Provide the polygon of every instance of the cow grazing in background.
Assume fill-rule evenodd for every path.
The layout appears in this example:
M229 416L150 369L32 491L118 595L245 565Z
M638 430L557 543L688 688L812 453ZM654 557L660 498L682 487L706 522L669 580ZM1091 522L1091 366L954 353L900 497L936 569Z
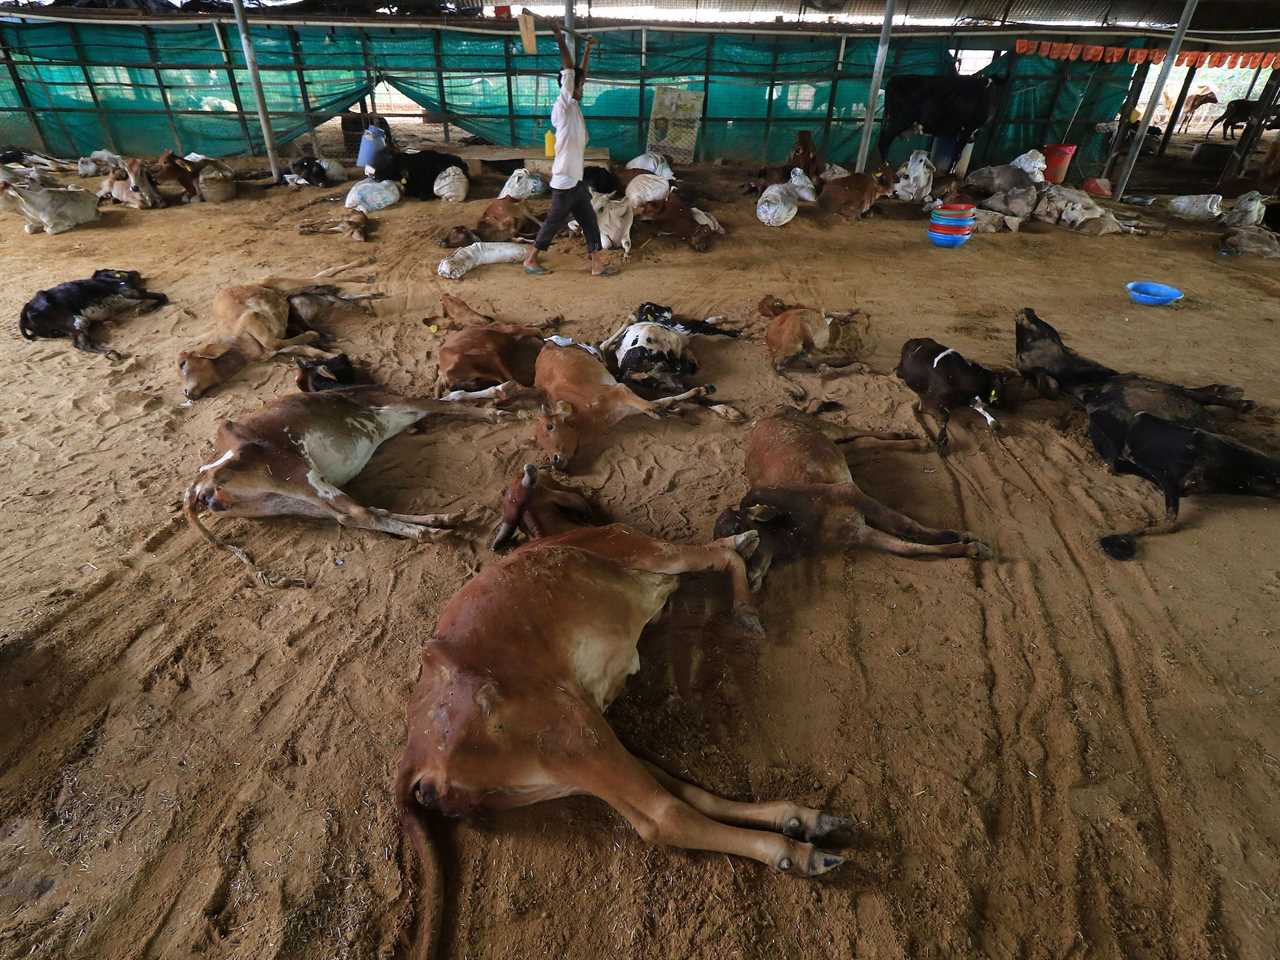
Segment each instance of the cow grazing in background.
M979 413L994 431L999 425L987 409L987 404L998 408L1003 402L1006 376L967 359L955 350L947 347L930 338L917 338L904 342L896 374L920 397L920 408L941 420L936 442L939 452L945 452L948 445L948 425L952 409L968 407Z
M224 421L218 429L211 461L200 467L184 499L184 513L189 524L209 542L229 550L254 571L265 586L285 585L260 571L244 551L217 538L201 523L199 514L206 511L228 517L302 516L418 540L437 539L464 519L460 514L403 514L363 506L339 489L360 473L382 443L432 414L496 422L503 413L429 399L404 398L375 386L332 389L282 396L240 419Z
M931 529L867 496L854 482L844 452L809 418L790 410L756 422L747 438L745 465L749 489L737 508L723 512L716 522L716 537L756 530L763 539L751 563L752 584L757 586L774 560L785 561L822 549L842 549L858 544L905 557L989 558L990 550L965 531ZM842 439L846 443L865 438L919 445L919 439L903 434L885 434L850 431Z
M979 130L993 119L997 106L993 88L997 81L990 78L977 76L915 76L901 75L890 78L885 87L884 117L878 147L882 161L886 161L892 144L904 132L917 127L924 134L951 139L955 144L955 153L947 166L948 170L954 169L964 145L971 141Z
M1235 140L1235 129L1247 124L1259 102L1245 99L1235 99L1229 101L1223 113L1212 121L1205 135L1207 139L1216 125L1222 124L1223 140ZM1271 130L1280 129L1280 108L1271 111L1263 120L1263 128Z
M94 325L135 310L149 312L169 303L165 294L147 291L139 272L103 269L96 270L91 278L66 282L39 292L24 306L20 314L19 331L26 340L70 337L76 349L88 352L105 354L112 360L122 359L121 355L97 343L91 335Z

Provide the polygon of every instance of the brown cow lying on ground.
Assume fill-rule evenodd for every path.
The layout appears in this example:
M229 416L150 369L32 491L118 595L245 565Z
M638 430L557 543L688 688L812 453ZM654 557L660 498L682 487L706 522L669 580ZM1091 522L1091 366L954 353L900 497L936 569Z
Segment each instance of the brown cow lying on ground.
M338 287L300 279L267 278L254 284L224 288L215 296L212 306L215 333L211 340L178 355L178 364L185 397L194 400L229 379L247 365L280 354L293 354L311 357L326 357L330 354L313 346L322 337L319 332L308 328L309 324L325 316L335 308L353 305L371 314L365 302L382 294L349 295L341 292ZM301 331L290 337L290 330Z
M175 182L184 190L183 200L189 202L194 199L205 200L200 185L199 174L205 165L205 161L189 161L174 154L172 150L165 150L155 162L149 165L149 172L155 183Z
M503 196L494 200L484 210L474 230L461 225L453 227L440 242L441 247L452 248L462 247L477 242L510 242L522 237L527 239L535 237L543 222L533 215L525 201Z
M459 298L444 294L441 298L443 320L464 325L448 333L438 352L438 384L444 391L440 399L453 401L468 399L507 399L511 389L502 389L503 384L513 384L518 387L533 388L536 359L544 344L544 333L537 328L496 322L493 317L481 314Z
M305 221L298 224L299 233L305 235L328 233L337 233L357 242L366 242L373 223L362 210L354 209L344 210L343 215L333 218Z
M990 558L990 550L968 532L929 528L864 494L854 482L844 453L810 420L789 410L755 423L748 438L745 463L749 489L737 508L720 514L715 529L717 538L753 529L761 533L761 545L752 561L751 578L757 588L774 559L787 560L823 547L841 549L858 544L905 557L949 557ZM883 434L846 431L841 443L866 438L928 446L918 439L904 434Z
M663 201L650 201L639 206L635 212L635 220L654 223L659 233L673 236L686 242L697 252L705 252L709 247L712 238L723 231L715 228L708 222L698 219L693 208L672 190Z
M592 794L615 808L646 842L744 856L795 876L814 877L838 867L844 859L819 848L848 831L851 821L787 801L757 803L726 800L676 778L624 748L603 715L639 664L637 641L646 625L658 617L683 574L721 570L729 575L739 596L747 591L743 556L754 548L755 536L726 538L706 545L684 545L651 538L619 524L580 528L563 511L557 489L547 490L529 466L510 486L503 503L503 530L522 526L535 539L481 570L445 605L433 638L423 646L420 676L406 711L406 742L394 788L403 826L432 881L423 884L424 928L434 932L442 912L427 906L429 890L439 898L443 885L427 831L427 816L464 816L484 810L504 810L573 795ZM417 955L431 953L426 941Z
M240 549L220 540L200 523L199 512L207 511L230 517L300 516L335 521L343 526L376 531L417 540L437 539L464 519L463 514L401 514L361 505L339 489L361 472L381 444L433 413L495 422L505 414L432 399L403 398L374 385L286 395L235 421L223 421L215 439L213 460L201 466L183 501L186 520L210 542L229 550L251 568L265 586L298 585L297 581L280 581L267 575Z
M97 194L100 204L105 198L136 209L151 209L165 207L165 201L158 191L150 174L141 160L134 158L123 159L123 166L115 166L102 182Z
M834 214L849 218L861 218L872 212L875 204L880 198L891 195L894 189L892 178L883 172L878 175L858 173L825 182L814 180L822 184L817 206L825 213Z
M867 315L858 309L839 314L828 314L810 307L787 305L776 297L766 296L758 306L759 313L769 319L766 341L775 368L780 372L791 367L807 367L819 370L853 365L865 345L864 339L867 327Z

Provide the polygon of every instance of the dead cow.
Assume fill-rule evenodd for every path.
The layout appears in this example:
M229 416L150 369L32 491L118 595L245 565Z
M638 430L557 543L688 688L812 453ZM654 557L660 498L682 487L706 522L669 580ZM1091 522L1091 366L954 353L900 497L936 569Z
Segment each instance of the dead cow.
M26 340L70 337L78 350L104 354L114 360L121 359L121 355L96 343L91 335L93 326L134 310L149 312L169 303L165 294L147 291L138 271L96 270L91 278L65 282L49 289L40 291L22 308L19 321L19 331Z
M944 453L948 445L948 425L952 410L961 407L970 407L979 413L994 431L999 425L987 409L987 405L998 408L1002 405L1007 377L965 358L953 348L948 348L930 338L917 338L904 342L898 367L893 371L920 397L920 408L941 421L935 444Z
M339 234L357 242L366 242L373 223L362 210L348 208L341 216L329 219L305 221L298 225L299 233L305 235L332 233Z
M857 544L904 557L989 558L990 550L967 531L931 529L864 494L854 482L846 458L837 445L809 419L790 410L759 421L752 428L747 441L745 466L749 489L736 509L724 511L716 522L715 535L721 537L754 529L762 535L761 545L751 565L752 583L757 586L774 560L787 560L818 549L843 549ZM841 441L846 443L865 438L918 445L920 441L908 435L847 431Z
M438 352L438 383L444 392L440 399L452 401L467 399L505 399L511 391L502 385L518 388L533 388L536 358L544 345L544 333L537 328L496 322L492 317L481 314L456 296L444 295L441 299L444 320L463 323L462 327L447 334Z
M521 237L530 238L536 235L542 224L530 211L525 201L507 197L501 197L491 202L484 210L474 230L463 226L453 227L440 242L441 247L452 248L464 247L476 242L509 242Z
M894 193L894 185L883 172L878 175L856 173L849 176L823 182L822 189L818 197L818 206L825 213L860 219L872 211L878 200Z
M688 204L673 191L660 201L651 201L636 207L635 220L654 223L660 234L668 234L686 242L697 252L705 252L710 246L711 238L724 232L715 219Z
M206 511L228 517L302 516L336 522L344 526L376 531L417 540L438 538L461 521L461 514L402 514L361 505L340 489L359 474L382 443L433 413L496 422L501 413L428 399L404 398L373 385L286 395L236 421L224 421L218 429L211 461L200 467L184 499L184 512L189 524L211 543L230 550L269 586L282 583L262 574L243 551L218 539L200 522L199 513Z
M741 592L746 590L743 557L754 546L755 536L729 538L704 545L682 545L648 537L619 525L568 529L532 541L481 570L445 605L433 638L424 645L418 682L406 708L406 742L394 788L403 826L425 870L436 868L427 818L460 817L582 794L599 797L624 817L647 843L744 856L796 877L814 877L838 867L844 859L820 848L849 831L850 821L790 802L755 803L726 800L679 779L630 752L617 738L603 713L639 666L637 642L646 625L658 617L684 574L723 570ZM525 472L513 483L519 489L504 502L504 517L543 510L536 475ZM442 886L438 875L423 885L424 928L433 929L441 914L429 905ZM428 956L432 945L423 943L417 955Z
M110 172L102 181L97 195L100 201L106 199L137 209L150 209L161 208L165 206L164 200L159 193L151 176L143 162L136 158L128 158Z
M189 161L174 154L172 150L164 150L157 161L149 165L149 172L155 183L174 182L181 186L184 192L183 201L188 202L195 199L204 200L199 175L205 165L205 161Z
M318 284L308 280L284 278L267 278L254 284L224 288L215 296L212 306L214 334L209 341L179 354L178 363L184 393L188 399L196 399L230 378L247 365L283 353L314 357L327 357L328 353L313 346L322 336L308 325L335 308L352 305L371 312L363 303L379 294L347 295L334 285Z
M697 387L678 394L650 401L642 398L614 379L597 352L589 351L578 345L561 346L549 342L539 354L535 366L535 390L543 397L544 409L535 424L535 441L548 455L554 468L567 470L582 443L604 435L616 424L630 416L643 415L659 420L662 411L682 402L706 396L715 390L711 385Z
M831 315L810 307L787 305L776 297L765 296L758 307L760 314L769 319L766 341L775 369L782 371L792 367L808 367L818 369L851 366L864 349L867 329L867 315L859 309Z

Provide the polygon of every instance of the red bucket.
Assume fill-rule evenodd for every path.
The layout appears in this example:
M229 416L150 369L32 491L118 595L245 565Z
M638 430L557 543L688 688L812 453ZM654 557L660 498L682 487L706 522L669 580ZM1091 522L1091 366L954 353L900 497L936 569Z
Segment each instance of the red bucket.
M1046 163L1045 177L1051 183L1060 184L1064 181L1073 157L1078 145L1068 144L1047 144L1044 148Z

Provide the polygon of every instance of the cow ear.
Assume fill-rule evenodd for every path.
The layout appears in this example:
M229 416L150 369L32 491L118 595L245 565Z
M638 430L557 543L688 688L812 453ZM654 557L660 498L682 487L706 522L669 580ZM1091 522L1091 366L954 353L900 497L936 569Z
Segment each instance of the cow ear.
M552 408L551 415L560 419L566 420L573 416L574 408L572 404L566 401L561 400L556 402Z

